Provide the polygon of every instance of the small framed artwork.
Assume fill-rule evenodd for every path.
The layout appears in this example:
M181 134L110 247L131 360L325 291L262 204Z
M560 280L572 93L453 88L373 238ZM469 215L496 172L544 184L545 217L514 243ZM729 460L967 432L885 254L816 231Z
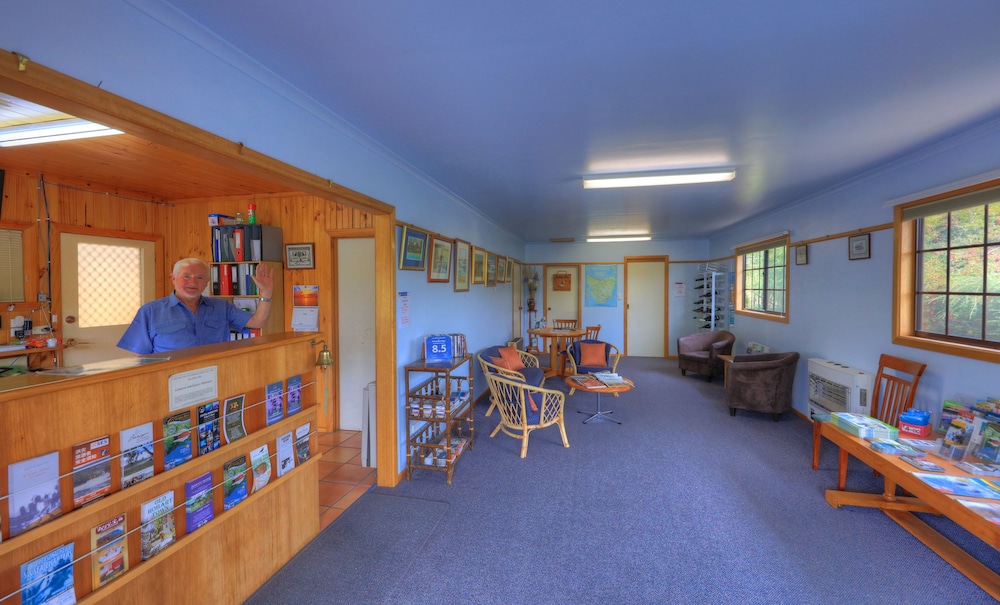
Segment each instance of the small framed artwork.
M506 279L507 283L513 283L513 273L515 262L513 259L507 258L507 264Z
M866 233L848 237L849 245L849 260L870 259L870 233Z
M428 265L428 282L441 283L447 283L450 281L451 263L451 256L453 244L453 240L434 235L431 238L430 262Z
M497 264L496 279L497 283L504 283L508 280L506 279L507 271L506 269L507 265L507 257L499 256L497 259Z
M453 288L455 292L465 292L469 291L470 281L471 247L469 243L455 238L454 243L454 283Z
M314 248L312 243L304 244L289 244L285 245L286 263L286 268L291 269L310 269L314 268Z
M472 284L485 284L485 274L486 254L485 250L476 247L472 247Z
M485 285L488 287L496 286L497 280L497 255L488 252L486 256L485 279Z
M416 270L421 271L425 269L426 263L426 256L428 237L427 233L405 225L402 228L402 232L400 244L400 252L399 269L404 270Z
M808 245L800 245L795 247L795 261L796 265L804 265L808 264Z

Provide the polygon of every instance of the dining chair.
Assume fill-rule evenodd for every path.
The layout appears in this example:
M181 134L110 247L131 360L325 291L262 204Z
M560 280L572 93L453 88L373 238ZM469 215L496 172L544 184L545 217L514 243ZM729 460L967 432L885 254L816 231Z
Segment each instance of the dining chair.
M871 401L871 417L897 427L900 414L911 408L919 381L926 368L925 364L885 354L881 354ZM818 468L821 440L820 422L814 420L813 429L813 470Z
M552 329L573 330L577 329L578 320L574 319L553 319ZM561 376L565 374L566 360L566 352L564 348L559 348L557 351L560 357L560 362L559 375Z
M601 327L601 325L594 326L586 326L586 334L582 338L586 340L598 340Z

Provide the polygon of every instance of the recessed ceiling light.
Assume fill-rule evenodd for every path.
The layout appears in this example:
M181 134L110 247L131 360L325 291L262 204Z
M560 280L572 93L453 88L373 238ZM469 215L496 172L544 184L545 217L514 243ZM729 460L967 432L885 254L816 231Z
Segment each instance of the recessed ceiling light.
M0 128L0 147L7 147L39 143L62 141L111 135L124 134L119 130L113 129L99 124L76 118L56 120L31 124Z
M586 241L590 243L617 242L626 242L647 241L651 240L651 236L625 236L603 237L588 237Z
M735 169L722 169L663 173L638 173L587 177L583 179L584 189L635 187L723 182L733 180L735 176Z

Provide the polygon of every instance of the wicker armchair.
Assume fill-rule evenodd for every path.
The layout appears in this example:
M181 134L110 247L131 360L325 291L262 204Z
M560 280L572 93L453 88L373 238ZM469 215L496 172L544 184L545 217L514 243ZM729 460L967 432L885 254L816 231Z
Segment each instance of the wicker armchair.
M500 347L494 346L483 350L477 356L484 376L496 375L505 377L537 387L543 386L545 380L544 371L540 366L538 358L533 354L515 349L523 367L515 370L497 364L494 360L502 359ZM485 415L490 417L497 404L491 387L491 403Z
M568 448L569 444L565 429L564 412L565 395L560 391L531 386L525 383L492 373L485 373L494 403L500 412L500 421L489 437L493 438L500 430L505 434L521 441L520 458L526 457L530 432L553 425L558 425L564 447Z

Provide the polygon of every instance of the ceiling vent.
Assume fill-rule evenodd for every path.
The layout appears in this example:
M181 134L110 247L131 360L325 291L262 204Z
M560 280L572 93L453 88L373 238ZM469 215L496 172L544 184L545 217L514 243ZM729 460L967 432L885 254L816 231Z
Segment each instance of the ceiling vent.
M571 243L575 241L574 238L570 237L564 237L560 238L550 238L550 242L553 243Z

